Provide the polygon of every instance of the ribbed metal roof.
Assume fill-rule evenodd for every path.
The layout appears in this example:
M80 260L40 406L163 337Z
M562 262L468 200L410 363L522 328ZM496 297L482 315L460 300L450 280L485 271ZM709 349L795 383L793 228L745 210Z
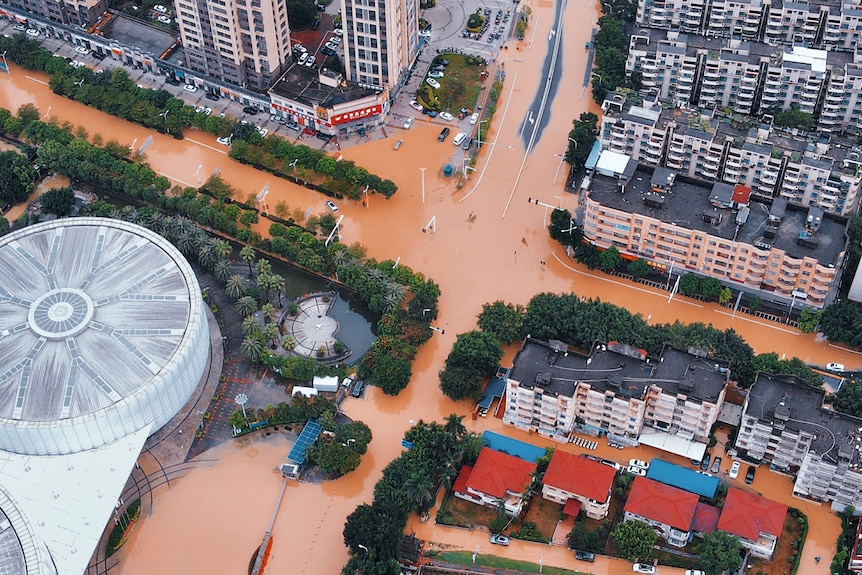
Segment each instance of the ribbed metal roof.
M0 419L43 422L77 417L102 410L150 385L180 347L188 331L190 318L190 285L197 285L185 260L166 240L142 227L122 221L97 218L71 218L39 224L0 238Z

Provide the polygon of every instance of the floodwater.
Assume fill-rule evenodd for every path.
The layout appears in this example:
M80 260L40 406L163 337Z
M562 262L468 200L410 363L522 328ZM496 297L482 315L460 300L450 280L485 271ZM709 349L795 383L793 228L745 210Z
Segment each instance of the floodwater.
M25 202L12 206L8 212L3 216L8 220L10 224L23 214L29 204L45 192L51 189L69 186L70 182L68 177L58 174L52 174L41 181L28 196Z
M439 394L437 374L458 333L473 329L482 304L500 299L525 305L535 293L572 291L623 306L655 322L698 321L738 331L758 352L776 351L820 365L837 360L854 369L862 367L860 357L783 326L745 317L732 318L722 307L676 298L669 303L667 294L591 272L565 258L562 249L547 238L547 208L527 203L529 197L574 211L577 197L563 190L566 169L560 165L571 123L582 111L598 112L583 84L587 41L598 13L583 0L568 2L561 27L554 19L554 5L549 0L532 0L533 26L524 42L510 42L494 63L505 68L507 78L485 146L468 182L460 189L441 174L444 163L460 166L461 152L448 140L441 144L435 140L443 122L418 121L410 131L388 127L390 138L343 150L342 155L400 186L390 201L373 195L368 205L339 201L344 243L361 242L376 259L397 259L437 281L442 287L438 333L418 352L410 386L394 399L371 388L362 400L348 398L341 408L351 417L365 421L375 434L359 469L340 480L324 484L290 484L276 523L268 573L337 574L347 558L341 534L345 517L360 503L370 502L374 484L386 463L399 454L402 433L418 419L439 420L451 413L468 414L469 404L452 402ZM159 490L154 512L141 521L132 540L121 552L120 575L183 571L192 574L242 572L267 527L282 481L272 470L287 456L288 444L275 437L250 445L229 445L205 456L221 460ZM149 134L154 138L145 158L159 172L184 185L195 185L219 167L223 178L241 188L244 198L270 184L269 205L285 202L289 207L324 212L324 196L231 161L212 136L192 131L183 142L159 135L50 94L42 78L13 67L12 77L4 77L0 105L13 109L28 101L64 120L87 124L90 132L138 146ZM838 522L825 507L790 499L790 481L761 468L753 487L767 496L801 508L812 520L803 560L807 573L827 573L829 560L814 566L813 555L829 558L838 533ZM550 39L562 38L562 80L543 112L548 120L541 137L526 157L522 132L545 120L535 105L537 88L546 86L541 69ZM485 534L437 527L411 518L411 526L422 538L491 553ZM574 568L576 563L566 551L517 541L506 549L494 548L493 553ZM610 450L602 441L597 452L616 459L668 457L648 448ZM628 562L600 560L590 568L601 573L631 572ZM504 430L501 421L490 416L473 421L464 421L473 431ZM547 440L507 428L506 434L540 445L549 445ZM399 151L391 149L394 139L404 140ZM662 574L679 572L662 566Z

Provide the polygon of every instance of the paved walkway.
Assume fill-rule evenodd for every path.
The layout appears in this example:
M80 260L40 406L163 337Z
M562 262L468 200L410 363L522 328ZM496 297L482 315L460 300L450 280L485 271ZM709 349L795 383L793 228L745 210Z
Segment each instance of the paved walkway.
M335 347L339 325L336 319L329 314L337 295L329 292L306 295L295 302L299 308L296 316L291 316L286 311L281 320L284 330L296 341L296 346L291 353L308 358L314 358L326 361L331 361L349 354L349 350L336 351ZM321 349L325 350L322 357L317 354Z

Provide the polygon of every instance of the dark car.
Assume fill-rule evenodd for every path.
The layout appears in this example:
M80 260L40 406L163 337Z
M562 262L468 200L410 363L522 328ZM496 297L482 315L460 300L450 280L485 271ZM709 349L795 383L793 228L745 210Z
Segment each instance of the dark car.
M753 482L755 476L756 468L753 466L749 465L746 472L745 479L745 483L748 484L754 483Z
M595 554L590 552L580 551L575 551L575 557L577 560L581 560L589 562L595 562Z
M243 113L251 115L255 115L259 112L258 108L251 106L245 106L243 109Z
M450 132L450 128L446 127L444 127L438 136L438 142L444 142L445 140L448 136Z
M719 473L720 469L720 466L722 459L721 457L715 457L711 469L711 473L715 474Z
M434 59L433 64L434 65L439 65L445 67L449 65L449 61L444 58L438 57Z
M364 381L358 380L355 384L351 393L351 397L357 398L361 396L365 386Z
M711 458L710 453L706 453L701 461L700 466L703 471L708 471Z
M323 54L331 56L336 54L335 50L332 49L328 47L324 46L321 50Z
M165 80L166 83L174 86L178 86L182 83L181 82L172 76L167 76Z
M221 98L216 94L211 92L207 92L205 96L208 99L213 101L217 101Z
M430 109L424 108L423 107L422 113L429 116L429 117L434 118L438 115L436 111Z

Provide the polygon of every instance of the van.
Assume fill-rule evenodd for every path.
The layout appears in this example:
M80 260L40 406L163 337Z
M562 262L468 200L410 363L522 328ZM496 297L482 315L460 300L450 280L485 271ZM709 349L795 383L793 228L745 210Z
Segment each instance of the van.
M453 141L453 143L456 147L462 145L465 140L468 136L463 132L459 132L455 137Z
M441 131L438 137L438 142L443 142L448 136L450 132L450 128L446 127L444 127Z

